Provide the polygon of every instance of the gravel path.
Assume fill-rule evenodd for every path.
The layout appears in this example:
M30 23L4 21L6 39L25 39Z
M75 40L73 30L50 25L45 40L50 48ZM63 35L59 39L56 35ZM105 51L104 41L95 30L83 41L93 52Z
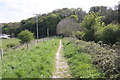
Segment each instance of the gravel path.
M67 63L61 53L62 51L62 40L60 40L60 42L58 50L56 54L56 69L54 73L53 74L52 78L71 78L70 72L69 71L69 67Z

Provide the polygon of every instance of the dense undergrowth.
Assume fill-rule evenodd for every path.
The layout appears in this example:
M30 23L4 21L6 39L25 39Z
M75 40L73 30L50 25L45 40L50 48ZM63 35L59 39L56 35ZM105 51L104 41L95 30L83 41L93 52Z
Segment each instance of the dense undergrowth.
M71 42L75 44L77 47L77 52L80 53L87 53L92 56L93 64L97 66L103 74L104 73L105 73L105 77L108 78L120 78L120 67L119 63L120 61L120 57L119 52L120 52L118 48L120 46L118 45L115 46L114 44L112 48L108 47L108 45L101 44L102 45L92 42L88 42L80 40L74 39L68 39L70 40L69 44ZM102 46L104 45L104 47ZM69 52L71 52L70 50Z
M2 77L5 78L50 78L54 69L55 54L57 50L59 43L59 39L51 39L53 40L45 41L38 44L40 45L35 46L32 48L28 50L27 50L24 48L17 50L10 50L5 52L4 54L4 58L2 64Z
M87 54L88 53L83 51L79 52L77 47L75 47L75 45L66 39L63 39L64 53L65 57L68 61L68 65L70 65L70 69L72 73L72 76L76 78L104 78L104 74L99 72L99 71L92 63L92 59L91 55Z

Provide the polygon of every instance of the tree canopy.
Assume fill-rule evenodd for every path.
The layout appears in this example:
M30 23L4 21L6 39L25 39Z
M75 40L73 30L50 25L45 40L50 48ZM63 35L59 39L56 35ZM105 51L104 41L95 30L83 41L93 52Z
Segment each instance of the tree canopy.
M84 36L81 37L85 37L82 39L89 41L89 40L96 41L102 40L100 39L104 37L99 36L104 34L101 34L103 29L108 30L103 27L108 27L111 23L111 25L115 25L119 24L120 18L119 14L118 14L120 10L120 5L116 5L114 8L114 9L106 7L107 6L95 6L91 7L89 12L87 13L80 8L66 8L53 10L52 12L46 14L42 14L38 16L38 24L39 38L47 37L48 32L49 34L49 36L53 36L58 35L57 33L61 32L59 31L64 31L63 35L64 33L67 37L68 36L72 35L72 32L76 31L75 28L78 31L81 31L81 29L77 29L74 25L69 25L72 27L70 28L66 27L59 30L58 26L61 21L67 18L70 18L76 20L77 22L74 21L73 23L70 22L69 24L76 24L76 22L79 26L84 28ZM4 23L2 28L2 32L6 34L8 34L14 37L17 37L20 32L26 29L34 33L36 39L37 32L36 34L36 21L35 17L32 17L25 20L20 21L22 22L8 23ZM63 26L65 25L63 24L62 24ZM78 32L76 34L78 35ZM119 28L119 25L118 26ZM81 32L80 33L81 35Z

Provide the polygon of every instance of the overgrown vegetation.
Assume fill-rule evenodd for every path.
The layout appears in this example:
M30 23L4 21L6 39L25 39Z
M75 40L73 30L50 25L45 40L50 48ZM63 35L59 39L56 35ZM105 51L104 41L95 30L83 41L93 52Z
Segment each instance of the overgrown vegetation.
M83 22L81 23L81 27L83 27L84 31L77 33L79 32L75 32L74 35L76 37L79 39L82 39L86 41L94 41L96 42L101 41L106 44L114 44L115 42L119 42L120 40L120 35L119 37L120 33L120 25L116 24L111 24L107 25L106 26L104 22L102 22L103 16L100 15L100 13L90 12L89 14L85 16Z
M17 50L8 50L8 51L4 53L4 58L2 64L2 77L5 78L50 78L52 75L52 73L54 69L55 54L58 48L59 40L60 39L52 39L52 40L41 42L39 45L35 46L32 48L28 50L27 50L24 48Z
M86 42L81 40L71 39L72 40L68 43L72 43L70 44L74 43L75 45L76 47L77 45L77 52L80 53L89 53L87 54L91 55L93 62L94 66L95 64L97 68L99 68L102 73L105 73L105 77L108 78L120 78L120 67L119 62L120 62L119 60L120 58L119 54L120 50L119 52L120 46L119 48L120 44L119 43L115 45L112 47L111 47L108 45L101 44L101 46L100 45L93 42ZM71 52L73 51L69 51L69 53ZM104 47L100 47L102 46L104 46ZM71 47L70 50L72 49Z
M11 48L15 46L15 44L9 44L8 43L7 48Z
M83 51L79 52L78 50L80 49L78 48L70 41L67 40L69 39L63 39L64 53L65 56L68 61L69 66L70 64L70 69L72 73L72 76L75 78L104 78L104 73L100 73L99 71L100 70L96 68L95 65L92 64L92 59L91 54L90 56L87 52Z
M103 43L109 44L113 44L117 42L120 42L120 35L119 37L120 33L120 25L116 25L110 24L108 25L103 28L102 28L98 31L98 35L96 35L100 38L98 39L104 42Z
M66 39L63 40L64 50L65 56L68 61L72 74L73 77L80 78L100 78L104 77L109 78L120 78L120 54L119 56L120 50L120 21L119 23L120 16L119 12L120 10L120 6L119 4L115 6L115 9L104 7L106 6L97 6L91 7L89 12L87 13L80 8L74 9L76 8L69 8L71 9L66 8L60 9L55 10L47 14L43 14L38 16L38 27L39 35L38 33L39 38L42 38L47 36L47 35L51 36L55 36L57 35L69 37L73 36L74 38L78 38L79 40L70 38L66 40ZM30 48L30 49L26 50L26 48L15 50L10 50L12 49L7 50L4 54L3 67L3 72L2 74L3 78L42 78L51 77L54 68L53 65L55 60L54 59L55 53L58 47L59 40L54 39L49 41L45 41L36 46ZM31 42L29 41L33 39L33 34L34 32L36 38L37 33L36 32L36 22L35 17L32 17L27 19L20 22L14 23L3 23L3 25L2 29L3 33L11 35L11 37L17 37L19 33L19 40L20 38L22 43ZM12 47L20 43L18 39L1 39L0 40L2 40L2 47L0 47L1 48ZM29 38L29 34L30 32L30 36ZM28 31L25 30L27 29Z

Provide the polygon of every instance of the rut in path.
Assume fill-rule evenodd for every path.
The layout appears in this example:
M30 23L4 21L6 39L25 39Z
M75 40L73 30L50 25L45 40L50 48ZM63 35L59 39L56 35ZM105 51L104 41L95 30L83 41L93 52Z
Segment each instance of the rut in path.
M71 78L70 72L69 71L69 67L67 63L61 53L62 47L62 40L60 40L60 42L58 50L56 54L56 69L54 73L53 74L52 78Z

